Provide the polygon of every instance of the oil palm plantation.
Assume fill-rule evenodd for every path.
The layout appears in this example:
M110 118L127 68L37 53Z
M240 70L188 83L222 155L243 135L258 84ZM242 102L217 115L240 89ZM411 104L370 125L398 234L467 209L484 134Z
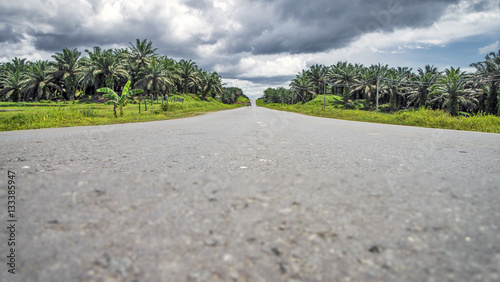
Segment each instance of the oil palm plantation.
M85 50L87 56L81 57L81 53L75 48L71 49L66 48L59 52L54 54L48 68L37 62L31 71L29 83L25 75L31 63L24 59L15 58L12 62L0 63L0 92L3 98L9 100L22 98L20 95L23 88L22 82L30 84L22 92L26 97L41 99L51 97L55 90L60 91L66 100L74 100L77 90L83 90L88 95L94 95L97 89L106 87L116 91L121 90L127 81L131 80L132 85L141 80L139 84L147 90L157 93L158 91L192 93L205 97L220 98L224 91L221 77L218 73L202 70L191 60L182 60L178 63L173 59L158 55L151 41L137 39L134 43L130 42L128 48L104 50L97 46L90 50ZM150 76L161 77L160 82L151 82ZM153 56L156 61L151 63ZM52 68L52 73L48 70Z

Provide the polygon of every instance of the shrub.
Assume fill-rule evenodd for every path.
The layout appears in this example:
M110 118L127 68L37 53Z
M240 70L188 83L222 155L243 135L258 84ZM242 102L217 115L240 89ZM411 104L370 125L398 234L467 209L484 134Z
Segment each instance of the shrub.
M97 109L93 109L89 106L88 110L87 108L86 110L85 108L80 110L80 111L84 117L97 117L98 115L98 111Z
M169 109L169 103L163 103L165 104L161 104L160 108L163 112L167 112Z

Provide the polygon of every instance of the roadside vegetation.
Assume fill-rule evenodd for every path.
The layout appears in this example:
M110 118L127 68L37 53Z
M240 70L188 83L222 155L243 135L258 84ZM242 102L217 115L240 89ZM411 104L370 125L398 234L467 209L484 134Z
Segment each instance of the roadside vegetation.
M229 105L211 98L204 102L193 94L189 95L180 94L171 96L172 101L161 103L160 99L157 103L155 99L152 106L151 101L147 99L147 110L145 110L144 101L140 102L141 111L139 114L139 99L130 100L127 106L123 108L123 115L114 116L113 104L78 102L74 103L70 101L62 102L54 102L44 101L36 103L10 102L0 102L0 131L32 129L75 126L98 125L124 123L163 120L195 116L205 113L236 108L243 105L237 103ZM180 98L184 98L183 103L175 100Z
M232 108L243 105L247 98L241 89L234 87L223 87L222 77L216 72L199 68L194 61L182 59L177 61L164 55L158 55L151 41L137 39L135 43L130 43L128 48L116 49L106 49L96 46L91 50L85 50L84 54L75 48L66 48L52 55L53 61L41 60L34 62L15 57L11 62L0 63L0 103L0 130L6 130L99 124L153 120L188 116L210 111ZM184 103L175 103L179 97L184 99ZM150 105L151 100L158 104L164 104L154 106ZM144 105L140 114L138 103ZM136 103L136 107L130 106L131 102ZM108 106L103 103L113 104Z
M436 67L428 65L414 72L411 68L404 67L390 68L386 65L377 64L366 67L360 64L341 62L331 66L315 65L298 73L287 88L267 88L262 98L257 101L257 105L320 116L353 120L418 126L480 131L500 133L500 49L497 54L493 52L487 55L484 61L470 64L477 69L475 73L467 73L457 68L450 67L440 72Z
M369 111L363 110L363 101L351 102L355 109L346 109L343 104L342 96L331 95L326 95L326 108L323 110L323 104L324 96L318 97L305 104L300 103L291 105L274 103L268 104L261 99L257 100L257 105L273 109L292 112L321 117L358 121L390 124L436 128L500 133L500 116L478 114L470 116L461 116L455 117L442 110L434 110L426 108L415 109L392 112L386 111L377 113L373 111ZM383 104L383 108L389 106Z

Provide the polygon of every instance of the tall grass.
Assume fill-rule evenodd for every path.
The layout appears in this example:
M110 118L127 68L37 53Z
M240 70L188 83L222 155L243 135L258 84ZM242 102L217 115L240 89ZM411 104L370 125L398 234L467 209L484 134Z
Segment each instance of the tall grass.
M0 130L8 130L29 129L40 128L55 127L67 124L75 125L75 123L79 123L85 116L84 112L80 109L75 107L67 107L58 106L54 107L46 107L40 108L34 112L33 111L23 112L15 112L12 116L3 118L1 119Z

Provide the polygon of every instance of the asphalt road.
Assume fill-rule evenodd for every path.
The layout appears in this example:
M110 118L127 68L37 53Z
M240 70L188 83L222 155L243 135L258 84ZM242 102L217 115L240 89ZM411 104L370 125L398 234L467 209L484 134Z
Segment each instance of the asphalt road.
M246 107L184 119L120 125L0 132L0 180L4 183L0 192L1 222L7 226L7 170L16 172L16 275L7 272L8 238L12 236L7 228L2 228L0 243L1 281L357 281L500 281L500 135L492 134L362 123L318 118L255 107Z

